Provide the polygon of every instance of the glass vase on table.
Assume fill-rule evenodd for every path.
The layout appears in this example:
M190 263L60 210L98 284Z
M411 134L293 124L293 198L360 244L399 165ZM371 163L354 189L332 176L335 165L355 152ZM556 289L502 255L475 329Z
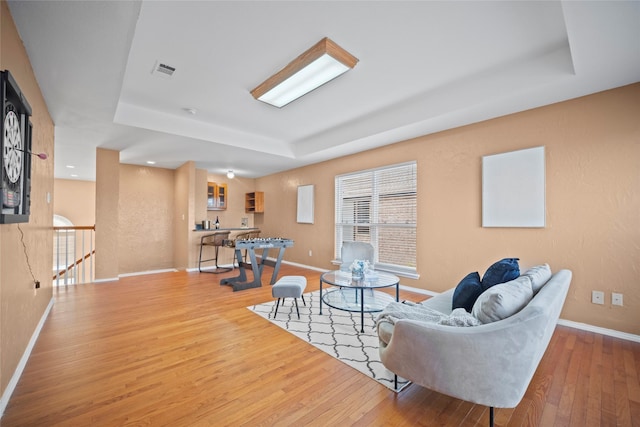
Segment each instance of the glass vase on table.
M365 271L369 270L369 262L366 260L354 260L350 267L352 278L352 280L359 281L363 280L365 275Z

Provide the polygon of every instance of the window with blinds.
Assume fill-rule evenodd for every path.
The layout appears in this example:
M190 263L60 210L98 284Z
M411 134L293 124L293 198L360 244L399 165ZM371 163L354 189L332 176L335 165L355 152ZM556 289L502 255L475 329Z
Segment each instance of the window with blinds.
M339 259L343 241L359 241L371 243L375 249L375 268L402 274L415 274L416 270L417 180L416 162L412 162L337 176L335 180L335 253Z

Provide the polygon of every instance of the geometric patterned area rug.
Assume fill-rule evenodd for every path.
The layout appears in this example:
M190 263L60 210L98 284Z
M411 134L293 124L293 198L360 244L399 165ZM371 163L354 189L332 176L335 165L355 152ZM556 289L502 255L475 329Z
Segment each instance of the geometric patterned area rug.
M305 294L306 307L299 298L298 303L300 313L299 320L293 298L287 298L278 309L277 318L273 319L277 300L261 304L247 307L250 310L312 345L384 385L390 389L397 392L410 383L405 379L398 377L398 390L394 390L394 374L382 365L378 351L379 344L375 326L375 319L379 313L364 313L364 333L360 332L361 320L360 312L353 312L338 310L323 304L323 314L319 315L319 291Z

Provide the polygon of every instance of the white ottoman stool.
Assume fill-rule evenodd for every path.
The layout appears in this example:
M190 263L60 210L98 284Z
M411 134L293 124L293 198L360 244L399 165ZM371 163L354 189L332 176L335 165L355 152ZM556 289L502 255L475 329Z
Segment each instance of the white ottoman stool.
M303 294L307 284L306 277L302 276L284 276L276 282L272 287L272 295L274 298L278 298L274 315L274 320L276 316L281 298L284 304L284 298L294 298L297 313L300 320L300 317L297 300L298 297L302 298L304 305L306 305Z

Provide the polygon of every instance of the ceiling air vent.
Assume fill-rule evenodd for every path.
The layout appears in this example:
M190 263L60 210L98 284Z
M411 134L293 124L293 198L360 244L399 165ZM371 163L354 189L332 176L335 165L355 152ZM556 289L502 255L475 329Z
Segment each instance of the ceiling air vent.
M152 74L157 75L163 77L172 77L176 70L176 68L164 63L157 61L153 69Z

